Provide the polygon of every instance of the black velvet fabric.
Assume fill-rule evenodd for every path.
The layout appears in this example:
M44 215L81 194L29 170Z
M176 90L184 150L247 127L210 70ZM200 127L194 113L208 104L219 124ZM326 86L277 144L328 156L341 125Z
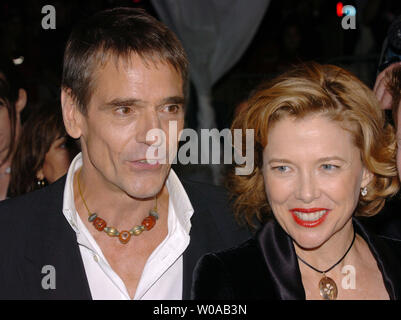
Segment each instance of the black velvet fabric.
M215 253L210 253L202 257L195 268L193 289L191 299L232 300L242 299L249 300L302 300L306 298L301 278L299 267L292 240L275 220L271 220L256 234L254 238L237 247ZM378 236L371 232L357 219L352 219L356 231L366 242L376 260L383 277L384 284L391 299L398 301L401 297L401 241L393 238Z
M359 218L363 221L364 225L368 226L371 231L372 229L375 233L397 239L401 239L401 191L396 196L386 201L384 208L382 209L380 213L372 217L364 218Z

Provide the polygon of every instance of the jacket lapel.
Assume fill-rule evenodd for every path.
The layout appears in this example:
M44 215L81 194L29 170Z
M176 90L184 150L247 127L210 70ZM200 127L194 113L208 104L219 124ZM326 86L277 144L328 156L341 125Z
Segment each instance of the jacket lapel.
M400 258L395 252L401 250L401 243L399 242L398 248L394 248L390 247L383 237L379 237L372 233L357 219L353 219L354 226L356 231L366 242L376 260L379 270L381 271L384 283L391 300L397 300L401 299L401 265ZM394 243L398 240L389 239L390 242Z
M188 186L184 186L187 192L194 210L191 220L190 242L183 255L183 299L186 300L190 299L193 270L199 258L205 253L213 251L222 240L220 237L209 211L199 204L191 190ZM208 237L204 236L207 231Z
M256 236L257 242L261 250L268 269L273 281L278 299L291 300L306 299L303 287L302 280L296 255L292 240L279 225L274 219L271 219ZM356 232L366 241L370 249L376 260L383 277L383 281L391 299L396 300L401 299L401 267L400 258L394 252L394 248L392 248L382 239L367 230L360 221L354 218L353 221ZM401 248L401 243L397 249ZM392 238L390 241L395 242Z
M232 212L225 196L221 189L205 189L205 185L183 180L181 181L194 209L191 219L190 242L183 255L183 299L190 299L193 275L193 271L197 262L204 254L229 248L238 244L248 239L250 235L248 230L240 228L234 220Z
M275 296L280 300L301 300L306 299L296 255L292 240L279 225L273 217L271 220L266 223L264 227L260 230L256 236L257 243L261 250L275 289Z
M91 295L82 260L76 238L76 235L66 220L62 212L63 196L65 181L65 177L54 184L45 189L41 192L43 207L35 209L36 214L29 227L29 232L23 253L23 258L25 262L20 265L19 273L25 287L26 295L31 298L38 299L91 299ZM46 289L43 288L43 283L51 284L53 274L55 277L55 289L50 288Z

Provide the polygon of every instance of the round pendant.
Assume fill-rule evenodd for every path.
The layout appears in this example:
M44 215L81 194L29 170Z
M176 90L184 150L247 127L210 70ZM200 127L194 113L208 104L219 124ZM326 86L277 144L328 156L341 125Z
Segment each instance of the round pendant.
M326 276L324 276L319 282L320 295L321 295L323 299L328 300L335 300L337 297L338 292L336 282L335 284L334 280Z

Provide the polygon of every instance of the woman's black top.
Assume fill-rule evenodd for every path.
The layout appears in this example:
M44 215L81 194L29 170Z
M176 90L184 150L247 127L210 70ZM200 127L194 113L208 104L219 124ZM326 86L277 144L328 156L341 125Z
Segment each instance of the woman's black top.
M200 259L194 271L194 280L191 299L262 299L285 300L297 300L306 298L294 245L292 240L276 221L272 219L264 225L254 237L237 247L220 252L207 254ZM366 242L376 260L383 277L384 284L390 299L401 299L401 240L376 235L368 230L358 219L354 218L353 222L355 230Z

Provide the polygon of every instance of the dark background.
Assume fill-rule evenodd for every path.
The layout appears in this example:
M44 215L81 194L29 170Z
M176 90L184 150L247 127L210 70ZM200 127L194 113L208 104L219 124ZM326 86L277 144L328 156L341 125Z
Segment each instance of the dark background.
M343 1L343 5L353 5L357 11L356 30L343 30L341 26L341 18L336 15L336 5L338 1L328 0L272 0L253 40L239 62L220 79L213 89L213 104L216 111L219 130L229 126L236 106L247 98L251 90L263 79L269 79L297 63L310 60L338 65L354 73L371 88L374 84L382 45L391 22L401 14L401 0L375 0ZM78 21L102 9L120 6L141 7L158 19L157 13L149 0L96 0L68 1L40 0L34 1L0 0L0 51L12 58L24 57L24 62L18 66L23 76L28 94L28 107L24 109L23 119L44 101L59 98L63 54L65 43L73 25ZM44 30L41 26L42 18L46 15L41 13L42 6L52 4L56 10L56 30ZM209 170L200 165L188 166L184 169L177 166L175 170L185 173L198 180L211 181ZM378 218L370 219L372 226L377 226L399 210L401 198L398 194ZM196 128L196 102L190 98L187 115L187 127Z
M357 21L356 30L342 30L341 25L341 18L336 15L336 5L338 1L326 0L306 0L302 1L280 0L272 0L257 33L249 47L240 60L213 88L213 102L217 115L219 129L229 126L234 109L262 79L271 78L297 62L312 60L339 65L353 72L372 88L374 83L381 47L390 23L401 13L401 1L381 1L377 0L355 1L343 1L344 5L350 4L357 8ZM24 62L19 67L22 73L29 96L29 107L26 112L32 112L41 101L59 97L59 91L64 45L74 23L102 9L119 6L142 7L157 18L157 14L149 0L130 0L36 1L3 0L0 4L0 27L1 51L14 58L24 56ZM52 4L56 10L56 29L43 30L40 23L45 15L41 13L42 6ZM196 104L187 118L187 126L196 128Z

